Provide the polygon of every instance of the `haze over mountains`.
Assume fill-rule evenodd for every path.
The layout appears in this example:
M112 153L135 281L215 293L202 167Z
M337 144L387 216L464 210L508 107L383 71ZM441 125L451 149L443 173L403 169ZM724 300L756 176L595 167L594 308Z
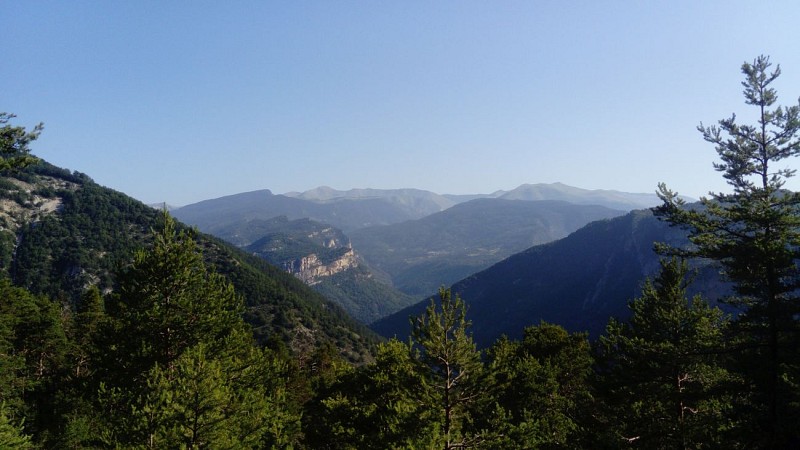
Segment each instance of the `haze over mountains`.
M559 324L573 331L588 331L598 335L610 316L624 316L627 302L638 294L642 280L658 267L658 256L652 251L653 241L682 242L684 233L656 220L648 210L625 211L592 203L602 203L627 209L657 203L655 195L583 190L556 183L552 185L524 185L512 191L470 196L447 196L414 189L337 191L327 188L286 195L274 195L267 191L250 192L203 202L174 210L174 215L291 274L342 307L351 316L386 336L408 336L408 316L420 314L439 285L450 286L467 301L477 344L487 345L504 333L515 337L525 327L543 320ZM23 285L66 292L78 288L69 283L89 275L67 256L53 256L63 273L59 288L41 276L52 269L25 269L31 252L56 251L61 245L49 244L48 226L75 226L69 235L92 233L80 218L72 225L72 209L68 207L75 195L57 185L41 188L39 214L41 224L31 229L13 255L6 249L2 267L15 266L15 276ZM143 216L145 211L124 197L94 185L89 178L46 166L25 182L81 184L77 191L95 203L76 217L125 217L117 210L128 208ZM725 290L713 269L701 272L697 289L713 299ZM6 186L6 209L31 202L13 183ZM261 305L251 309L251 322L265 325L286 313L263 313ZM310 217L323 217L352 228L357 221L382 224L344 230ZM79 241L71 241L65 254L86 254ZM237 263L223 262L226 271L248 267L242 259ZM50 221L55 210L61 215L60 223ZM268 216L281 212L303 217ZM217 261L228 261L236 255L228 253ZM99 271L91 277L108 277ZM115 204L103 204L110 197ZM208 248L222 248L210 242Z
M301 193L274 194L268 190L253 191L206 200L174 209L175 216L213 234L216 229L232 224L253 219L269 219L279 216L285 216L290 219L308 218L337 227L345 232L370 226L387 225L424 217L464 202L481 198L497 198L511 200L560 200L576 204L597 205L624 211L654 206L660 202L655 194L626 193L612 190L589 190L577 188L558 183L548 184L526 184L510 191L497 191L493 193L461 195L439 194L419 189L356 189L341 191L326 187L321 187Z
M471 195L444 195L416 189L354 189L343 192L322 186L305 192L276 195L267 190L250 192L208 200L172 210L177 218L206 232L220 237L289 271L346 308L351 315L368 324L428 295L442 285L448 285L528 247L561 238L592 221L621 215L628 210L654 205L659 201L654 194L633 194L614 191L593 191L556 184L525 184L513 190ZM309 238L322 233L334 233L337 237L326 244Z
M561 325L571 331L589 331L593 336L601 333L610 316L625 317L627 302L639 295L642 281L659 267L657 254L653 250L654 241L684 243L685 233L658 221L647 208L660 204L656 195L600 190L587 190L556 183L552 184L526 184L512 190L470 195L448 195L413 189L382 190L372 189L337 190L326 187L276 196L266 191L246 193L202 202L175 210L176 217L258 254L266 239L272 252L278 252L274 234L263 238L265 217L279 213L285 231L294 227L296 239L313 235L308 225L334 233L345 245L309 248L286 255L282 262L263 252L259 255L274 263L302 265L311 259L333 263L332 250L347 255L358 269L358 276L343 270L334 278L321 277L317 289L384 336L406 337L410 331L408 317L423 313L429 298L441 286L449 286L467 302L476 343L487 346L503 334L518 337L523 328L543 320ZM726 288L719 280L716 269L703 266L694 289L714 301ZM370 288L357 288L359 281L370 280ZM380 298L400 299L388 302Z
M621 215L623 211L592 205L581 205L553 200L528 201L497 198L482 198L458 204L448 209L423 218L390 225L363 228L350 233L354 246L372 267L389 275L395 287L404 292L420 297L428 295L442 285L448 285L484 268L512 254L536 245L562 238L590 222Z
M469 276L452 285L453 294L459 294L468 305L468 316L473 324L474 339L479 346L488 346L502 335L519 338L524 327L537 324L542 321L561 325L570 331L587 331L595 337L602 332L610 317L626 318L628 314L627 302L638 296L644 279L658 271L659 257L653 250L654 241L683 246L688 242L682 230L670 227L646 210L636 210L620 217L592 222L563 239L530 248L507 258L482 271ZM373 323L372 328L384 336L407 336L409 331L409 317L422 314L430 301L426 300ZM709 300L716 300L729 289L719 281L717 268L700 264L691 291L701 293Z
M440 285L451 283L532 245L563 237L593 220L616 216L627 210L655 205L658 201L656 194L633 194L614 191L593 191L556 184L525 184L513 190L471 195L445 195L417 189L355 189L340 191L327 187L278 195L266 190L243 193L204 201L171 210L177 218L243 248L273 231L264 225L282 216L289 221L304 219L332 227L354 240L355 257L370 276L361 275L358 279L385 282L387 290L397 289L407 295L424 296ZM272 263L289 264L291 259L303 261L315 252L295 253L280 262L262 252ZM367 321L378 317L362 315L351 308L350 312ZM392 295L401 304L405 302L396 292Z
M285 216L291 220L307 218L336 227L346 232L368 226L389 224L422 217L445 208L439 202L444 199L436 194L423 191L407 191L409 195L400 195L388 194L394 191L381 191L389 195L355 198L339 197L322 200L311 200L283 195L276 195L268 190L260 190L208 200L185 206L174 210L176 217L211 233L228 226L254 219L268 220L278 216Z

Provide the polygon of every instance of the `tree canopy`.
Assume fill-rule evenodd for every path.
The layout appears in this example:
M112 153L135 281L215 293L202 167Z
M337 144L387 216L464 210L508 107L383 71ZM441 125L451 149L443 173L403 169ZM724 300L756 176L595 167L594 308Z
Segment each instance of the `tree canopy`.
M43 128L43 124L36 125L32 131L28 131L23 127L10 125L9 123L16 115L4 112L0 112L0 174L4 171L23 168L32 164L38 161L38 159L30 155L30 151L29 144L38 138Z
M747 407L753 408L752 435L762 437L753 445L783 446L800 438L796 426L800 417L798 337L800 270L800 193L785 190L786 180L795 174L795 170L781 165L800 154L800 104L788 107L774 106L778 97L772 83L781 75L779 66L770 72L770 59L763 55L742 66L745 103L755 108L756 123L751 125L739 124L735 115L719 121L717 125L697 127L705 140L713 144L721 161L714 164L733 191L729 193L711 193L710 197L701 199L699 207L687 207L677 194L661 184L658 192L664 204L654 210L662 218L689 231L692 249L660 248L662 252L716 260L723 266L723 275L734 284L735 294L726 301L740 310L731 338L738 343L741 365L739 369L752 383Z

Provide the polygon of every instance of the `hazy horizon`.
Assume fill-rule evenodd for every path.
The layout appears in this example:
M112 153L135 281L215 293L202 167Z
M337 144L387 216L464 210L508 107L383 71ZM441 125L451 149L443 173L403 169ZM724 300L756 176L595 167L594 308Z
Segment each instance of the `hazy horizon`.
M377 188L362 188L358 187L343 189L338 189L328 186L319 186L301 191L297 191L277 192L268 188L255 189L213 197L182 205L168 202L152 202L151 205L157 205L166 203L168 206L176 208L202 202L208 200L212 200L244 194L258 192L268 191L273 195L298 196L321 189L329 189L343 194L352 191L365 191L369 190L378 191L391 191L414 190L422 191L444 196L487 196L500 193L508 193L525 186L536 186L540 185L551 186L558 185L590 192L610 192L623 194L642 195L651 195L655 196L655 190L652 192L631 192L600 188L596 189L589 189L578 186L574 186L556 181L551 183L526 183L506 189L498 189L488 192L471 192L461 193L439 192L432 191L425 189L421 189L409 186L401 188L391 188L387 189ZM694 198L686 197L690 200L694 200Z

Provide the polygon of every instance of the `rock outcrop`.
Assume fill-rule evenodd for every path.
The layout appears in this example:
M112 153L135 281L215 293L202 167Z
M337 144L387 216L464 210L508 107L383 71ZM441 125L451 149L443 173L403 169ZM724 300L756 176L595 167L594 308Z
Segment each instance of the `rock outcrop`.
M321 260L318 255L313 253L303 257L286 262L283 265L284 270L294 275L308 285L312 286L320 282L322 278L331 276L336 274L358 266L358 262L352 247L348 246L347 251L337 258L332 261L326 263Z

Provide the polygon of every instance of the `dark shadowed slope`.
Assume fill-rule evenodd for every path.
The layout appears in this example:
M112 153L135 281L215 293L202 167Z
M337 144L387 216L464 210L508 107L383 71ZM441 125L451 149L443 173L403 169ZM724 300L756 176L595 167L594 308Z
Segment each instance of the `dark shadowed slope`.
M685 241L684 233L659 221L646 209L612 219L593 222L565 238L548 244L536 246L508 258L483 271L462 280L452 286L453 292L460 294L469 307L468 316L473 322L474 336L479 345L486 346L503 334L519 338L524 327L545 321L561 325L571 331L588 331L594 335L599 334L611 316L623 317L627 315L627 302L638 295L644 278L658 269L658 257L653 251L654 241L677 243ZM428 302L424 301L373 324L373 329L385 336L408 336L408 316L422 313ZM714 269L701 271L695 286L716 299L725 288L716 278Z
M372 267L388 274L397 288L411 295L424 296L436 290L438 286L450 284L509 256L537 244L549 242L563 237L592 221L621 215L623 212L593 205L577 205L559 201L529 201L494 199L479 199L459 204L449 209L418 220L380 227L374 227L353 231L350 235L354 246Z

